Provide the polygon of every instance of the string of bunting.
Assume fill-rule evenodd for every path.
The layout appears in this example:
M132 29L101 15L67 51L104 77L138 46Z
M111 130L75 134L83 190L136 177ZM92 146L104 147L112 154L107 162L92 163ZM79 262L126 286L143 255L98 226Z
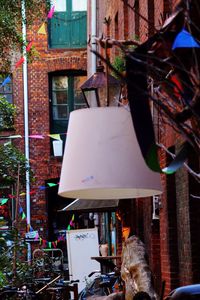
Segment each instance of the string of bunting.
M52 7L48 13L46 18L45 20L40 27L37 32L39 34L46 34L46 31L45 24L47 20L53 18L54 13L55 9L55 6L52 6ZM0 86L0 89L6 85L7 84L11 82L11 74L9 74L4 80ZM15 64L15 68L17 68L21 66L24 62L25 61L25 57L23 55ZM33 46L33 41L31 41L27 44L26 49L27 54L29 52Z
M56 140L61 140L61 135L65 135L68 133L63 133L53 134L49 133L51 134L35 134L29 135L29 138L36 139L43 139L48 136L49 137ZM18 134L14 135L6 136L0 136L0 139L14 139L23 138L23 136Z

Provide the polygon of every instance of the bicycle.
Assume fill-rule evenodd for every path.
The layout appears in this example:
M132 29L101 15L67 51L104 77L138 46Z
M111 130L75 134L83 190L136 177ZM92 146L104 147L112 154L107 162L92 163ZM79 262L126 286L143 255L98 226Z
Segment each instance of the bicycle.
M85 300L87 297L95 295L98 296L106 296L111 294L117 291L121 291L123 290L123 286L120 275L120 272L116 267L113 272L102 274L94 278L94 280L83 289L79 294L78 300ZM90 277L96 273L100 273L100 271L93 271L87 276Z
M12 287L8 286L9 287L4 287L0 292L0 300L28 300L37 299L36 296L36 294L26 286L22 286L21 288Z

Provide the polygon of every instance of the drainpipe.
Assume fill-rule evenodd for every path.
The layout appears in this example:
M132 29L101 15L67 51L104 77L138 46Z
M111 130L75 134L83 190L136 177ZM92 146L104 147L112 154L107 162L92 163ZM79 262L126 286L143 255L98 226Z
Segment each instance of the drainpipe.
M96 42L95 37L96 39L97 31L97 27L96 29L97 23L97 0L91 0L91 37L92 49L95 50L97 49ZM92 53L91 56L91 74L92 76L95 72L96 74L96 55Z
M25 139L24 137L25 147L25 155L27 162L27 167L29 167L29 129L28 108L28 75L27 62L26 41L26 15L25 4L25 0L22 0L21 4L22 16L22 28L23 48L23 55L24 59L23 68L23 84L24 104L24 131ZM26 173L26 211L27 225L30 225L30 175L28 171ZM29 242L28 244L28 247L27 258L29 262L31 259L31 246Z

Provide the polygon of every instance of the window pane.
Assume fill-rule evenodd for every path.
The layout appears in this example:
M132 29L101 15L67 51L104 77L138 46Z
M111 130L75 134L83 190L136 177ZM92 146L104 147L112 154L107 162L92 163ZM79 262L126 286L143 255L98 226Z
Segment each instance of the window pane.
M74 77L74 109L78 109L87 107L87 105L86 104L81 90L80 87L83 83L84 82L86 81L87 77L85 76L81 76L77 77Z
M68 114L68 107L64 105L59 105L61 106L53 106L53 120L67 120Z
M55 6L55 12L65 12L66 10L66 0L51 0L51 6Z
M7 83L3 86L0 89L0 96L4 96L7 100L9 103L13 103L12 87L12 78L11 81ZM4 75L0 74L0 85L2 84L6 77Z
M54 91L53 94L53 105L60 104L65 104L66 106L67 102L67 91Z
M52 78L53 86L53 90L66 89L68 88L68 77L66 76L55 76Z
M72 11L87 11L87 0L72 0Z

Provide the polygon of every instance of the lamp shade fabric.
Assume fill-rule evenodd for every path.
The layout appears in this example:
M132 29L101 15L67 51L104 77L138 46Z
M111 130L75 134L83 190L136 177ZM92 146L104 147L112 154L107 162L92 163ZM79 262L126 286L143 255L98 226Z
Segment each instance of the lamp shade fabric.
M58 194L63 197L89 199L117 199L146 197L161 194L160 175L152 171L147 167L141 154L133 126L131 115L129 111L122 107L100 107L98 108L90 108L73 111L70 115L65 151L63 159L59 189Z

